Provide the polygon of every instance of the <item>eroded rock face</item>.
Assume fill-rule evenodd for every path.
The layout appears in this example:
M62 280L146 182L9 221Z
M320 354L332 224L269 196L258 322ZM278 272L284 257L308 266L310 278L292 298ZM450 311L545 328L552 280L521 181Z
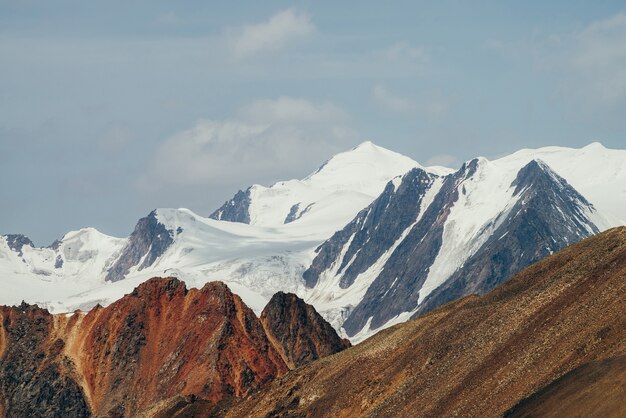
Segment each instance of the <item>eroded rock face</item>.
M539 161L532 161L521 169L512 185L515 189L514 195L520 197L505 219L474 255L441 286L434 291L425 299L416 313L416 317L454 299L470 294L483 294L493 289L524 268L582 239L598 233L597 227L587 222L585 209L591 207L587 200L547 166Z
M232 199L228 200L208 217L217 220L221 220L249 224L250 220L249 208L251 203L250 196L250 188L245 191L239 190Z
M139 220L125 247L123 249L120 255L108 272L105 279L113 282L121 280L125 278L131 268L136 267L141 270L150 266L166 251L173 242L173 231L167 229L157 218L156 210L151 212L148 216Z
M349 341L340 338L330 324L317 313L313 306L307 304L295 294L279 292L274 295L261 314L260 320L270 340L278 350L286 364L293 369L309 363L315 360L338 352L350 347Z
M342 350L350 344L338 337L334 330L314 309L292 294L279 293L271 301L260 319L222 282L210 282L201 289L187 289L184 283L175 278L153 278L143 283L132 292L106 308L98 306L86 314L54 315L36 306L0 307L0 416L21 417L41 416L48 417L125 416L148 415L211 410L232 399L244 397L293 368Z
M318 282L320 276L324 271L329 270L339 257L343 248L349 243L347 250L342 259L337 273L342 274L340 286L345 289L352 285L359 274L365 271L392 246L405 230L415 221L419 214L421 201L436 177L419 168L414 168L405 175L401 184L396 188L392 181L387 184L382 194L366 208L359 212L353 221L344 227L316 249L317 254L310 267L303 274L307 287L314 287Z
M390 182L383 193L369 206L361 211L351 222L316 249L316 256L303 276L306 285L313 288L322 280L337 280L342 289L350 288L361 274L373 278L363 297L350 311L342 327L352 337L368 327L373 330L383 326L398 315L409 312L419 315L457 298L476 293L483 294L500 285L522 269L563 248L598 232L590 216L595 210L591 204L562 178L541 161L533 160L520 169L510 185L509 205L503 205L498 214L487 220L449 264L459 262L456 271L440 272L442 263L437 264L455 244L444 246L457 238L451 233L459 219L448 219L455 208L471 208L476 213L483 210L470 204L473 195L471 185L477 184L485 173L485 162L478 158L465 164L456 172L440 178L417 167L404 175L399 183ZM465 215L471 223L472 211L467 209Z
M107 308L92 311L84 318L83 326L90 330L86 340L90 344L82 347L83 358L93 358L92 368L84 373L91 392L105 395L94 397L94 406L99 410L120 412L124 415L129 415L159 400L178 395L193 395L215 402L230 396L245 396L252 390L286 371L285 365L267 339L260 323L251 310L221 282L208 283L200 290L195 289L187 290L184 284L176 279L153 279L141 285L131 294Z
M0 307L0 319L2 326L0 330L0 416L15 417L85 417L90 416L90 410L84 393L78 382L79 378L76 372L74 363L64 354L65 342L55 334L54 318L46 310L33 306L23 304L14 308Z
M225 399L245 396L271 380L286 373L288 368L281 356L270 343L259 320L249 308L221 282L208 283L201 289L188 289L176 278L154 278L142 284L130 294L106 308L96 307L87 314L53 315L35 306L1 307L2 325L0 332L0 411L9 416L133 416L171 398L190 397L214 405Z

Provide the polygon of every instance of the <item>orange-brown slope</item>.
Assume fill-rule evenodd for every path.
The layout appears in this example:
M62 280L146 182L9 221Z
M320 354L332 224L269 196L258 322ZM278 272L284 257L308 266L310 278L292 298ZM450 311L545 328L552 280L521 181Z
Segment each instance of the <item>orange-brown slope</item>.
M76 358L86 382L86 391L96 412L130 415L158 401L179 395L193 395L215 402L230 396L245 396L252 390L287 371L286 366L276 351L269 343L260 322L249 308L221 282L208 283L201 290L195 289L187 290L184 284L175 278L165 279L152 279L142 284L130 294L106 308L94 309L81 320L80 329L81 336L69 348L72 357Z
M5 348L0 361L0 407L7 416L88 416L133 416L161 401L180 396L194 396L215 403L225 398L244 396L288 370L280 355L269 342L260 321L248 307L221 282L209 283L201 289L187 290L183 283L173 278L154 278L142 284L130 294L105 308L97 307L87 314L51 315L45 310L30 306L0 308L2 318L1 339Z
M572 246L522 271L501 287L483 297L471 296L448 304L417 319L383 331L359 345L296 370L236 405L227 412L227 416L407 416L499 416L522 400L569 372L591 362L613 358L626 354L626 227L613 229Z
M311 305L307 304L295 294L290 293L278 292L271 299L265 307L260 317L261 322L271 342L277 349L288 366L293 369L309 363L315 360L338 352L350 346L349 341L341 339L332 327Z
M74 365L63 353L65 344L63 339L57 338L54 331L54 318L46 310L24 304L17 307L0 307L0 339L3 347L0 351L0 416L13 417L25 417L42 416L59 417L63 416L86 417L91 414L85 397L78 382L78 377Z

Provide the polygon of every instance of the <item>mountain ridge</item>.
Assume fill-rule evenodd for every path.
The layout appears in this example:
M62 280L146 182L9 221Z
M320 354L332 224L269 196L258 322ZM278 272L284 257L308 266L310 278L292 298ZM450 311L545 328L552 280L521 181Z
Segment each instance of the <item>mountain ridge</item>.
M397 154L366 143L359 148L366 153L365 166L379 160L370 156L379 152L392 157L393 163L382 161L383 175L374 182L380 195L361 193L372 186L358 177L364 170L369 177L381 175L370 168L356 170L350 179L334 176L324 184L343 183L344 191L326 189L321 199L314 202L282 196L280 210L268 213L272 226L220 221L200 216L187 209L158 209L141 219L130 238L109 237L90 228L70 233L49 248L39 248L26 243L17 251L5 236L0 237L0 275L5 291L0 297L0 304L18 304L22 300L46 306L51 312L70 312L76 309L86 310L97 304L108 305L154 275L176 275L193 287L202 287L207 281L217 279L228 283L258 315L276 291L295 293L317 308L336 329L358 341L382 328L407 319L414 314L414 300L424 301L427 291L443 290L444 282L453 276L470 251L474 255L490 238L495 252L499 244L493 235L496 224L504 219L504 207L512 208L517 197L510 185L518 171L531 160L542 161L558 176L564 179L595 209L586 212L590 224L601 230L619 224L619 218L626 219L621 200L626 194L626 151L610 150L595 144L579 149L552 147L521 151L492 161L479 157L464 164L467 177L454 193L458 196L448 202L449 216L456 226L430 232L431 250L451 255L446 263L441 257L424 282L424 293L406 302L399 313L401 298L375 321L370 313L348 323L349 333L341 329L367 293L391 296L400 284L394 277L380 283L377 290L371 285L386 267L392 273L389 260L394 252L410 250L407 239L418 221L426 229L423 218L446 179L456 174L430 168L419 168L413 160L399 159L415 170L423 170L423 177L431 186L408 193L393 217L368 215L362 211L380 197L379 214L384 212L383 194L389 203L397 193L406 174L395 176ZM349 244L345 241L324 264L317 263L315 250L360 216L369 225ZM543 206L556 223L569 226L569 219L559 219L561 205ZM333 164L329 162L308 179L332 172ZM553 239L562 242L573 237L562 231ZM320 275L328 277L328 263L337 271L327 280L319 280ZM288 188L305 180L280 182ZM321 268L315 279L305 272ZM524 250L517 249L512 252L519 258ZM395 225L389 218L404 219ZM431 209L431 215L435 220L439 214ZM372 247L373 236L380 244ZM395 256L396 270L401 266ZM571 218L575 211L565 211ZM555 186L564 196L568 193ZM365 230L372 233L369 241ZM411 241L418 243L417 234Z
M209 282L201 289L189 289L178 278L154 278L142 283L130 293L107 307L96 306L87 313L76 312L70 315L51 315L44 309L24 303L17 307L0 306L0 412L9 416L133 416L157 406L162 402L184 398L201 399L207 405L214 406L233 397L243 397L291 369L346 348L332 328L308 304L306 317L292 314L304 303L293 294L280 304L284 309L265 316L263 322L222 282ZM265 330L279 329L284 321L308 337L304 341L300 335L288 335L277 345ZM302 346L302 341L312 344L318 349L304 352L293 350ZM317 332L321 325L325 332Z
M580 367L622 356L626 353L626 250L626 227L617 227L574 244L530 266L496 289L483 296L471 295L451 302L415 319L384 330L352 348L293 372L223 412L224 416L382 416L414 417L431 416L500 416L534 393L545 394L542 389ZM602 402L619 407L621 400L617 392L595 391L595 399L587 400L587 407ZM557 400L550 405L563 405Z

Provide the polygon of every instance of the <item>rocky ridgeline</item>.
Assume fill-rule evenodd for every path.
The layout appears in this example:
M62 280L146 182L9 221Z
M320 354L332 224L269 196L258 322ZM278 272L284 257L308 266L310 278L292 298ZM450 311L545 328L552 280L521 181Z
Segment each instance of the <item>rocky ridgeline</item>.
M72 315L51 315L46 310L30 305L0 308L0 415L15 417L46 416L131 416L165 408L169 405L215 405L233 398L244 397L293 368L344 349L347 345L315 311L294 295L279 295L263 315L263 322L221 282L208 283L201 289L188 289L176 278L153 278L142 284L131 293L106 308L97 307L85 314L77 312ZM282 329L284 323L297 332L279 337L266 331Z

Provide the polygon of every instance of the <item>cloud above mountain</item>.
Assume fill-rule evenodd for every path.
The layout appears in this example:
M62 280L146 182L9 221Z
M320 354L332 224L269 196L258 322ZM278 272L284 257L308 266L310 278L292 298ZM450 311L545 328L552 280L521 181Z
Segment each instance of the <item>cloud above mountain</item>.
M242 59L262 53L273 52L284 48L297 41L308 37L315 33L316 28L310 17L307 13L301 12L295 9L287 9L274 14L268 21L243 26L232 31L231 40L233 55L238 59Z
M158 145L144 173L137 184L141 190L149 192L160 192L172 186L185 186L238 185L258 182L289 174L294 176L301 175L303 167L313 168L331 155L352 145L358 140L358 135L347 125L348 113L331 102L316 102L290 97L281 98L256 100L241 107L233 118L220 120L201 119L191 127L173 135Z

